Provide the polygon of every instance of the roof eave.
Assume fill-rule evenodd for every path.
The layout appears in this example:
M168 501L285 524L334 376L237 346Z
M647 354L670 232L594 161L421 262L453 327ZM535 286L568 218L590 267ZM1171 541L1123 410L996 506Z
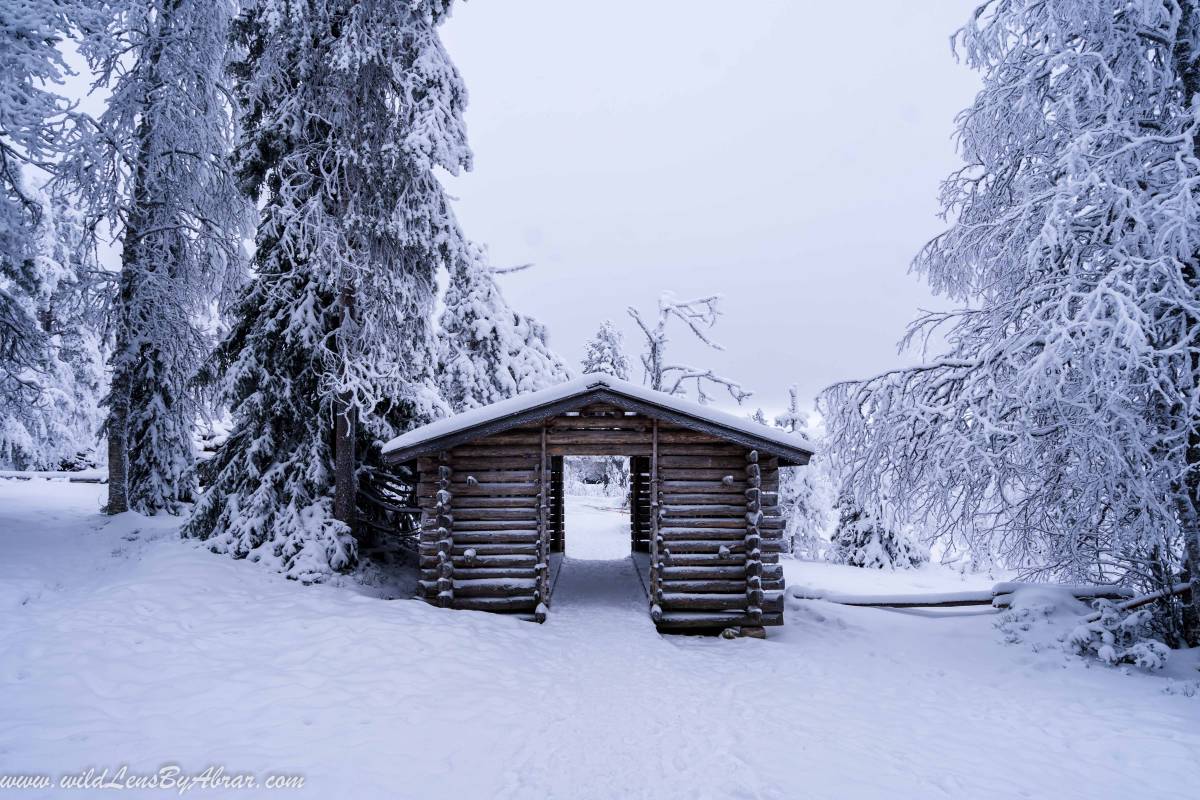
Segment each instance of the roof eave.
M522 425L541 421L592 402L608 402L624 410L674 422L690 429L707 433L780 458L780 466L801 466L807 464L812 455L811 451L777 442L687 414L668 407L644 401L615 391L603 383L596 383L575 394L547 403L391 451L383 454L384 462L391 464L401 464L422 456L450 449L458 445Z

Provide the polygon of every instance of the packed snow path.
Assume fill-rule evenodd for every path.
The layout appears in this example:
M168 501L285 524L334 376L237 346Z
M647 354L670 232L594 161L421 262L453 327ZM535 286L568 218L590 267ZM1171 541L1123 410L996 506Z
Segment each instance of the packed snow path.
M1086 665L1058 649L1003 644L991 616L900 613L806 601L789 604L787 624L766 641L657 636L636 593L605 580L605 561L577 573L576 593L563 593L545 626L478 612L445 611L417 601L375 599L348 580L344 586L300 586L251 563L215 556L173 534L179 520L100 516L101 485L0 481L0 773L60 773L123 765L147 773L173 763L192 773L217 764L229 771L300 773L307 779L303 791L190 792L193 797L516 798L1087 798L1190 796L1200 755L1200 698L1164 694L1168 680ZM790 561L789 581L850 593L976 589L991 584L929 569L892 575ZM13 797L164 797L166 792L46 792L9 792ZM1188 670L1196 660L1184 653L1175 668Z
M609 498L568 497L565 504L566 534L566 552L554 591L551 615L547 624L579 626L596 625L629 626L654 633L653 625L649 617L646 596L630 554L629 511L620 507L620 502Z

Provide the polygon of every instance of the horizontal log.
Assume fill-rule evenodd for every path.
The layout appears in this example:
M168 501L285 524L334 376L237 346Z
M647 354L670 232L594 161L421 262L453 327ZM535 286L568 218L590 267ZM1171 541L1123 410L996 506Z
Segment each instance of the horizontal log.
M477 567L462 565L454 565L454 580L502 579L517 580L531 580L536 578L536 570L532 565L527 567ZM436 576L434 570L427 570L428 574Z
M742 514L746 510L741 494L725 492L721 493L714 492L710 493L700 492L680 492L673 490L663 490L662 495L662 500L664 507L678 505L726 505L735 504Z
M717 469L729 471L736 470L740 471L744 469L744 461L739 457L734 455L724 456L693 454L686 455L659 455L659 469L685 468L690 469Z
M511 554L507 553L495 554L481 554L468 563L461 553L452 556L452 563L456 572L467 567L480 569L499 568L507 569L532 568L538 563L536 555L528 554ZM422 553L419 558L419 566L423 569L431 569L437 566L439 562L436 555Z
M673 556L685 553L709 553L718 554L723 548L731 554L744 553L746 548L742 539L725 541L715 540L693 540L676 540L668 541L665 547Z
M547 454L554 456L613 456L617 457L640 456L649 456L652 452L652 444L648 441L644 443L598 444L578 444L548 445Z
M524 543L483 542L479 543L464 543L455 538L451 551L453 556L463 555L467 549L475 550L476 556L532 554L536 553L536 545ZM422 553L437 553L436 544L422 541L419 546Z
M457 528L460 521L507 520L526 520L536 522L537 516L537 506L533 504L528 504L522 507L496 508L464 508L452 503L451 510Z
M650 442L650 433L625 430L576 430L568 431L552 430L547 433L547 446L574 445L642 444Z
M736 517L742 517L746 512L746 504L679 504L665 503L662 507L664 516L669 517L710 517L726 515Z
M724 557L714 553L673 553L669 560L664 559L669 567L702 567L725 566L738 566L744 570L746 559L745 554L733 553Z
M453 527L455 534L461 531L478 531L529 530L536 527L536 519L486 520L461 520L455 515Z
M721 610L746 610L748 603L746 594L703 594L683 593L664 591L663 595L659 600L659 604L664 611L679 610L706 610L710 611Z
M461 457L455 458L452 464L453 473L458 474L466 472L504 470L536 470L539 462L539 455L535 454L520 456L498 454L496 455ZM422 475L429 474L422 470Z
M709 443L693 443L679 444L662 441L660 435L659 456L691 456L702 455L728 458L738 463L744 464L746 450L743 446L716 441Z
M740 596L744 597L747 587L746 580L673 580L665 579L660 583L665 593L736 593Z
M661 631L667 632L675 630L718 630L730 627L753 626L775 626L783 624L783 613L764 614L756 620L748 615L737 612L676 612L665 612L656 623L656 627Z
M537 578L507 579L462 579L456 574L454 578L454 592L456 598L475 597L513 597L518 596L531 597L537 588Z
M696 529L705 528L720 528L730 530L739 530L744 532L746 528L744 514L740 517L711 517L707 518L693 517L662 517L659 524L665 528L692 528Z
M458 610L473 610L506 613L512 613L533 612L539 602L531 595L524 597L498 598L477 597L465 598L455 597L451 607Z
M462 545L515 543L523 544L530 543L536 543L539 538L535 527L527 530L470 531L455 530L452 534L454 543ZM429 542L437 542L435 532L429 531ZM423 534L422 543L426 541Z
M730 483L725 483L719 480L715 481L707 480L702 481L688 480L661 479L661 487L664 492L685 493L730 494L742 497L747 486L744 480L737 480L735 475L735 480Z
M723 482L727 477L732 481L745 481L745 476L740 470L732 469L714 469L698 468L694 469L673 467L675 468L660 468L659 473L660 478L667 481L682 480L695 480Z
M745 577L745 566L690 567L668 566L660 571L663 580L731 580Z
M533 509L536 513L537 503L533 497L492 497L468 495L451 498L453 511L457 515L464 511L469 511L487 509L502 509L507 508L527 510Z
M458 485L473 483L524 483L537 481L540 474L535 465L520 469L469 469L457 470L453 473L451 483L451 492ZM422 482L426 482L427 478L423 473Z
M495 457L540 458L540 435L533 438L529 444L483 444L481 439L474 443L457 447L451 451L451 460L480 457L491 458Z
M709 434L683 429L670 430L660 426L659 437L660 444L699 444L726 443L721 439Z
M623 415L619 416L585 417L581 416L560 416L548 421L550 432L577 430L617 429L640 432L646 432L650 430L652 423L648 418L636 415L632 416Z
M481 483L473 485L462 483L457 483L452 486L452 505L455 498L463 497L484 496L489 497L512 496L526 496L535 495L539 492L539 488L536 484L528 483ZM437 491L434 485L423 482L418 491L421 496L431 496Z
M743 528L705 528L672 527L668 528L660 528L659 533L666 542L704 539L728 542L744 542L745 533Z

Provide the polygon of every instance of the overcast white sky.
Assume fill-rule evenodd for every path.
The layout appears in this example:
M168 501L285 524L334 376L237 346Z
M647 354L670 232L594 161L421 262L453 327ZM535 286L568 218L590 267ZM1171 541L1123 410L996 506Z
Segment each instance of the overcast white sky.
M973 0L730 3L711 0L611 0L585 3L556 0L476 0L458 4L442 38L469 87L468 128L476 159L474 170L448 182L466 235L489 246L494 265L534 262L535 269L501 278L510 303L548 323L552 345L577 368L586 340L607 316L625 331L631 356L638 348L626 305L652 309L659 291L725 295L725 316L714 333L727 352L703 355L679 332L675 354L717 368L757 392L746 406L782 407L791 382L809 399L831 381L872 373L899 363L895 343L918 308L935 302L907 264L923 243L943 227L936 215L938 183L959 163L952 140L953 116L971 102L979 80L952 57L947 39L975 8Z

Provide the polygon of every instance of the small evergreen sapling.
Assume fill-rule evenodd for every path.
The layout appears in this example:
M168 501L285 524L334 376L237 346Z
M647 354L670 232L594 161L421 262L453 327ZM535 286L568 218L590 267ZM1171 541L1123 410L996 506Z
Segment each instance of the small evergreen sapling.
M919 566L928 560L928 552L907 533L895 529L881 521L880 515L869 512L848 493L843 493L836 502L839 513L838 524L831 541L830 559L835 562L857 567L881 569L910 568Z
M605 319L594 337L587 342L585 354L582 364L583 373L599 373L611 375L622 380L630 380L630 364L623 348L623 337L610 320Z

